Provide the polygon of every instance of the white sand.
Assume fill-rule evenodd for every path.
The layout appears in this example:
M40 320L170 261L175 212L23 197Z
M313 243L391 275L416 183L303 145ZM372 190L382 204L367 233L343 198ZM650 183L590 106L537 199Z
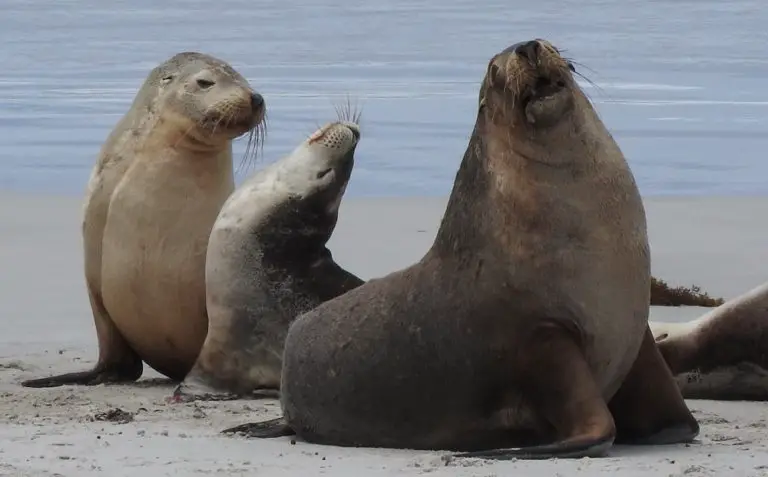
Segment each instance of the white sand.
M76 198L0 194L0 395L0 475L55 476L266 475L402 476L423 474L439 476L582 476L618 474L624 476L768 476L768 404L690 401L703 429L698 441L688 446L617 447L604 459L537 461L450 461L440 457L446 453L324 447L284 439L261 441L221 436L217 433L228 426L275 416L280 410L276 401L237 401L221 403L166 404L172 385L149 382L145 385L25 389L18 385L19 380L92 367L98 350L82 278L80 240L80 201ZM768 215L768 199L717 199L681 198L647 200L655 275L674 284L698 284L713 294L730 298L768 279L765 269L768 257L768 228L762 225ZM405 266L420 257L430 245L444 209L445 199L347 199L342 207L339 225L330 246L339 263L367 279ZM701 309L653 309L653 319L689 319L701 313ZM94 416L115 407L137 414L126 424L94 420ZM144 380L159 376L146 368Z

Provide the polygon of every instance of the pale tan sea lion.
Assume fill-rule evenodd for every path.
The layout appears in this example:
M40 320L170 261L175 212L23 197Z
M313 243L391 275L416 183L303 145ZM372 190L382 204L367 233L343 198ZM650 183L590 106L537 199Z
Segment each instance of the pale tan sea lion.
M650 287L650 262L645 213L635 180L620 150L572 76L573 66L547 41L535 40L517 44L492 57L481 86L477 118L435 241L424 257L412 266L368 282L298 317L288 330L280 390L284 418L227 429L263 438L295 434L306 441L329 445L454 450L464 457L519 458L602 456L615 442L656 444L691 441L699 430L656 346L647 324Z
M658 346L671 370L676 377L683 396L691 399L768 401L768 283L764 283L708 312L697 319L683 323L649 322Z
M257 391L263 395L274 395L279 390L284 340L291 322L300 314L363 283L361 279L343 269L334 260L326 245L336 227L339 206L352 173L355 151L360 135L356 117L353 113L350 121L343 117L318 129L287 156L254 174L236 189L221 209L212 231L207 252L206 270L207 304L209 323L206 339L193 368L174 393L175 400L214 400L250 396Z
M211 228L221 206L233 190L232 140L249 132L258 131L265 114L264 100L239 73L222 60L198 52L186 52L175 55L151 71L137 95L130 109L116 126L103 147L90 179L84 211L83 236L86 282L99 344L99 360L92 370L26 381L21 385L31 387L47 387L69 384L92 385L102 383L134 381L143 373L142 361L171 379L182 380L194 362L207 331L204 273L205 252Z

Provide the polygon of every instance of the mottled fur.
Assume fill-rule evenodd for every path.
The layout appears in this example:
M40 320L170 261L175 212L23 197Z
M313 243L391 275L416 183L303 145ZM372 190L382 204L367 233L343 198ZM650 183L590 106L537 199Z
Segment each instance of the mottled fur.
M207 337L194 367L174 395L179 399L223 399L250 394L257 390L279 390L283 345L289 324L300 314L363 283L360 279L343 269L335 263L326 245L336 225L339 205L351 175L359 131L356 123L341 121L323 126L286 157L253 175L234 192L223 207L214 226L208 248L206 272L209 325Z

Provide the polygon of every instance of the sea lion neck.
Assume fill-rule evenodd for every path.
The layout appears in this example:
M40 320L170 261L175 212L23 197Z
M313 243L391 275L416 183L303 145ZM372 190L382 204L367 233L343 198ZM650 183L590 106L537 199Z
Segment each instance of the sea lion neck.
M526 230L538 226L541 216L531 210L536 209L542 214L559 213L563 188L580 187L586 173L584 164L580 165L573 162L554 163L534 160L525 153L534 155L538 152L536 147L508 140L508 136L487 128L480 113L460 166L440 225L431 252L444 257L449 256L472 260L479 252L496 249L488 246L490 242L497 242L501 236L511 233L510 227ZM520 215L523 210L531 212Z
M440 255L453 255L466 253L480 247L485 239L484 234L484 224L489 222L482 217L489 213L488 191L491 179L484 158L486 153L484 144L478 132L478 125L476 124L459 168L456 175L453 188L448 201L444 215L431 250Z
M315 257L325 253L327 244L335 229L338 217L337 212L328 212L324 206L328 199L324 195L310 198L287 200L273 211L269 215L258 227L258 232L252 235L250 247L263 253L263 261L268 262L274 259L278 259L285 263L286 257L303 264L311 257Z

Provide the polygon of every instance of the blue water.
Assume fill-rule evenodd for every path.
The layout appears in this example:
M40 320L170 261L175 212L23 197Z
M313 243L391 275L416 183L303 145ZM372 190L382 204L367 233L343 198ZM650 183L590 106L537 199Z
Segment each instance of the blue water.
M536 37L547 38L584 66L579 69L600 87L584 86L630 161L644 195L768 194L768 81L768 5L762 0L604 0L553 0L546 2L486 0L279 0L163 0L1 0L0 15L0 188L81 193L102 142L127 107L150 69L178 51L197 50L219 56L237 67L268 100L269 133L259 168L285 154L317 126L335 117L333 106L351 96L363 109L363 134L348 195L447 195L474 121L478 87L489 57L513 42ZM237 142L235 151L241 155L246 142Z

